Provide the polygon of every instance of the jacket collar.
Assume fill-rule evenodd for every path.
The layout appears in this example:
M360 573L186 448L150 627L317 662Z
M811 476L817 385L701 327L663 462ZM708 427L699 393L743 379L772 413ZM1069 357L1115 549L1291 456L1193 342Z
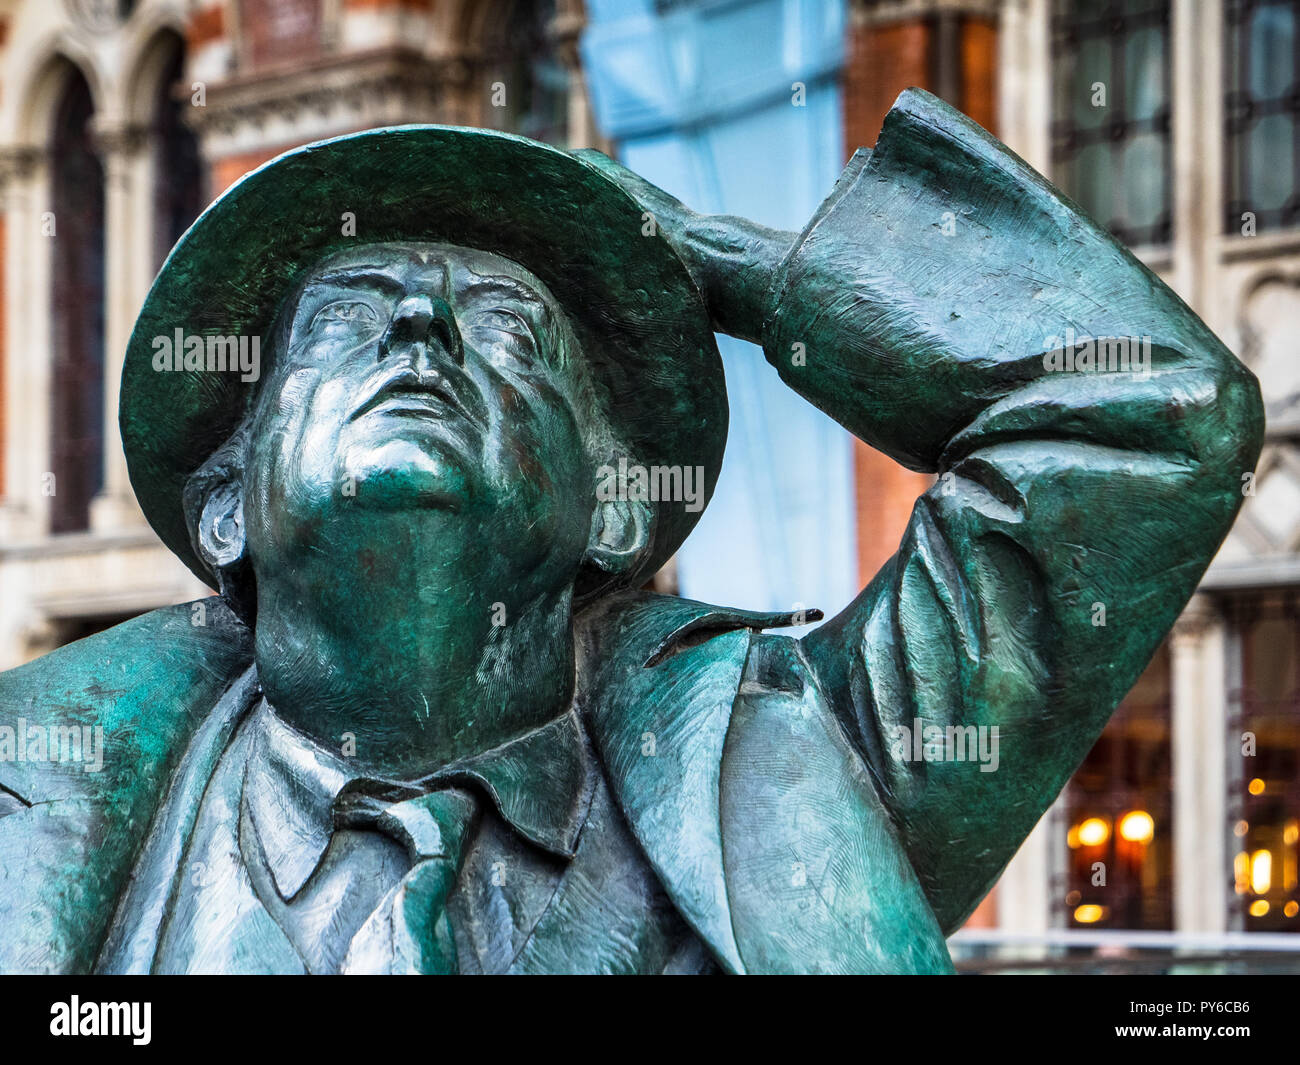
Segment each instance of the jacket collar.
M362 793L391 804L430 791L468 783L486 794L502 818L526 840L559 857L572 858L589 806L596 770L584 735L573 710L498 747L458 761L416 783L369 779L355 770L346 759L322 747L284 722L263 699L246 726L252 731L243 795L261 848L279 895L287 901L298 893L317 868L340 821L340 804Z

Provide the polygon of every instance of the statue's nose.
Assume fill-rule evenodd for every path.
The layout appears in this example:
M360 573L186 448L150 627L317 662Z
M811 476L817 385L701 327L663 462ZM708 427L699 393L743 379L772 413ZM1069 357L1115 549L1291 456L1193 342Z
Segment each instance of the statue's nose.
M399 348L409 345L414 346L418 355L427 354L428 346L436 342L459 366L464 362L462 339L451 307L443 297L418 294L405 297L395 309L387 329L380 343L379 359L385 359Z

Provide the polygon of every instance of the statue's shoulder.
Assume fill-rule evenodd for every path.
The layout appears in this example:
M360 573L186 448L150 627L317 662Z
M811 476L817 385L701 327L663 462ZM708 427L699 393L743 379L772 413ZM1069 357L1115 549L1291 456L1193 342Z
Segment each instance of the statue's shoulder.
M0 947L0 970L81 971L90 967L164 790L192 734L232 681L248 668L253 653L250 632L214 598L157 610L63 648L0 676L0 869L0 924L27 929Z
M791 644L788 638L765 636L764 631L820 620L821 611L765 612L718 606L674 596L638 590L614 594L580 611L575 618L578 706L595 727L627 730L684 712L699 714L705 702L731 703L737 694L752 647L775 638Z
M641 592L625 595L596 608L580 624L578 704L617 802L642 850L680 912L712 950L720 965L730 972L839 971L944 971L950 966L940 932L867 771L839 728L797 640L761 630L791 625L796 617L731 609ZM851 944L844 941L846 927L861 933Z
M252 662L252 633L216 598L157 609L0 674L0 726L15 726L20 717L30 732L32 726L102 728L105 736L105 772L140 765L139 759L161 757L177 734L187 734L233 679ZM34 780L41 775L41 759L20 758L0 745L0 784L10 787L19 780Z
M726 662L733 660L729 641L719 639L731 634L787 627L799 623L800 617L792 612L764 612L719 606L669 595L639 590L611 595L579 612L575 620L580 664L608 682L617 682L617 678L633 668L654 668L690 649L705 648L702 654L689 656L698 665L711 661ZM820 611L805 612L803 620L819 620Z

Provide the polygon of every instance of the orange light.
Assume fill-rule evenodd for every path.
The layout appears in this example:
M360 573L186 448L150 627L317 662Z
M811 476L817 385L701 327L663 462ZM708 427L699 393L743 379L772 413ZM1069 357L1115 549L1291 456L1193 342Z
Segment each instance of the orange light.
M1235 893L1244 894L1249 890L1250 878L1250 856L1245 852L1238 852L1234 858Z
M1130 842L1146 844L1151 842L1154 834L1154 821L1150 814L1142 810L1136 810L1126 813L1121 819L1118 826L1118 831L1121 838Z
M1263 849L1257 851L1251 856L1250 865L1250 874L1251 890L1258 895L1267 895L1271 886L1272 856L1270 851Z
M1257 796L1261 794L1265 791L1266 787L1265 781L1259 778L1253 778L1248 785L1248 790L1251 795Z
M1073 915L1075 921L1082 924L1088 924L1095 923L1103 918L1106 913L1105 907L1095 904L1083 904L1076 908Z
M1110 827L1107 821L1101 818L1094 817L1084 820L1078 827L1078 839L1083 846L1091 847L1100 846L1108 840L1110 833Z
M1284 909L1284 915L1289 918L1293 918L1300 914L1300 904L1293 900L1286 902Z
M1262 917L1268 914L1270 909L1270 905L1266 900L1260 899L1252 902L1249 908L1249 912L1252 917Z
M1239 820L1234 827L1234 834L1238 837L1242 837L1246 835L1249 830L1249 823L1245 820Z
M1295 844L1300 838L1300 822L1293 820L1287 823L1284 828L1283 837L1284 843L1291 845Z

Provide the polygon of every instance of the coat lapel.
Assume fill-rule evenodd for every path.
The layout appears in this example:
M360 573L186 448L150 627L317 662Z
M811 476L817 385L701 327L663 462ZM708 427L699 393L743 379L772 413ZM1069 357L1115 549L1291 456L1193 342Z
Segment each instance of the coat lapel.
M615 795L649 861L680 911L726 970L734 973L952 971L943 936L863 764L844 739L794 639L756 634L754 630L790 623L788 617L722 610L684 601L640 594L604 610L580 630L580 704Z
M722 755L752 629L789 623L790 616L719 610L697 602L641 594L621 599L583 617L579 632L579 707L586 715L613 792L645 854L680 911L729 972L745 971L732 927L723 860L719 802Z

